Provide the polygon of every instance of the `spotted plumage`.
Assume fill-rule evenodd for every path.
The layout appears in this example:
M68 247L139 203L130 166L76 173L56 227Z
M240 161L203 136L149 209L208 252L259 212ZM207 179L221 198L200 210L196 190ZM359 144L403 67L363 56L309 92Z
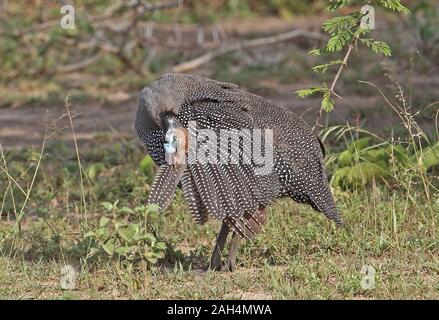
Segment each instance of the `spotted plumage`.
M196 222L203 223L207 221L209 215L221 220L238 236L250 239L261 230L266 219L264 208L277 198L287 196L298 202L310 204L315 210L323 213L338 224L342 223L331 194L323 162L324 148L305 122L289 110L275 105L262 97L239 90L236 85L196 76L170 73L165 75L141 91L140 103L136 118L136 131L146 146L154 161L162 168L153 184L149 201L157 203L165 209L179 183L183 191L183 195ZM190 130L189 123L194 120L198 129L210 129L220 137L223 129L227 129L229 133L244 132L242 139L250 139L250 145L242 142L227 147L229 162L216 164L195 162L180 168L178 173L166 167L164 144L164 136L167 129L166 117L175 117L183 128ZM273 143L268 145L273 153L273 170L262 175L256 171L262 167L247 151L256 143L255 137L246 132L250 129L273 129ZM163 192L164 196L160 197L156 194ZM215 146L217 141L208 141Z

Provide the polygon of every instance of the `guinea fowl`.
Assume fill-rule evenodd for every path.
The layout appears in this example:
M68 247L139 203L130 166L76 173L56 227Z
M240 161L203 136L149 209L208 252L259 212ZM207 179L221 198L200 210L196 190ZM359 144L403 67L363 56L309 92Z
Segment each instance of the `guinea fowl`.
M304 121L287 109L277 106L262 97L240 90L236 85L193 75L168 73L141 91L135 126L137 134L145 144L152 158L159 168L150 190L148 203L155 203L163 210L170 204L177 188L181 188L183 196L196 223L204 224L210 215L223 221L211 259L211 269L233 271L239 242L242 238L251 239L261 231L266 219L266 207L279 197L290 197L297 202L309 204L316 210L323 213L338 225L342 225L342 219L335 206L323 163L324 149L322 144ZM205 144L209 150L217 150L221 147L227 151L228 161L223 161L216 155L210 158L194 156L190 149L198 142ZM261 154L272 156L272 165L268 166L257 159L251 152L256 145L263 145ZM222 264L221 256L229 232L233 233L226 264ZM222 135L224 130L229 133L225 147L215 138ZM201 132L208 129L214 134L200 139ZM271 130L273 136L259 135L251 133ZM241 134L238 144L231 144L233 136Z

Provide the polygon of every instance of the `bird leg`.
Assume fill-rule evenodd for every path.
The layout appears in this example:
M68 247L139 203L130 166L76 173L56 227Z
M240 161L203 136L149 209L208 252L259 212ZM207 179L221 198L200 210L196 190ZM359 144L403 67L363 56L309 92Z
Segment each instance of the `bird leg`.
M235 270L236 266L236 257L238 250L239 245L241 241L241 238L235 233L233 233L232 239L230 244L229 253L227 259L226 264L222 266L221 270L223 271L227 271L232 272Z
M210 269L217 271L221 271L221 256L228 234L230 230L229 226L225 223L223 222L219 233L216 242L212 255L210 265Z

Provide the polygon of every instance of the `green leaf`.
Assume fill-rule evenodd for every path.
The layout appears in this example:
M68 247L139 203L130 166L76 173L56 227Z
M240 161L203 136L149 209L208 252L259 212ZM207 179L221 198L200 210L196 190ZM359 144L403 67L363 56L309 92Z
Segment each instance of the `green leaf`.
M334 11L341 8L346 6L352 0L329 0L329 3L327 7L327 10L332 11Z
M101 227L101 228L106 226L110 221L110 219L104 216L102 217L101 218L99 222L99 227Z
M157 242L155 245L156 248L160 250L165 250L166 248L166 243L164 242Z
M329 112L333 110L334 106L334 101L331 97L331 95L329 91L325 92L323 97L321 106L324 111Z
M103 227L97 229L96 234L100 239L107 239L109 236L109 230L107 228Z
M312 95L314 94L323 92L325 89L326 88L318 87L313 87L311 88L299 90L296 91L295 94L302 98L306 97L307 96Z
M410 14L410 10L408 8L401 4L400 0L381 0L380 3L381 1L382 6L388 9L406 14Z
M361 157L362 160L371 161L369 162L387 161L389 158L389 156L387 152L382 148L373 148L375 149L371 149L364 152L362 152Z
M353 38L353 33L349 31L346 31L335 34L328 40L327 46L326 44L325 50L330 53L337 52L341 51L347 44L352 42Z
M114 252L115 247L113 238L112 240L111 238L110 240L106 242L106 243L102 245L103 250L109 255L112 256Z
M154 162L150 155L146 156L140 161L140 168L144 175L148 176L152 176L153 172L154 164Z
M100 249L98 248L91 248L87 256L87 258L89 258L99 253L100 251Z
M374 40L369 38L362 38L364 39L359 39L359 41L369 47L373 52L378 54L382 54L385 56L391 56L391 50L388 44L384 42Z
M320 49L314 49L308 52L308 54L316 56L320 56L322 53L323 55L323 53L322 49L318 48Z
M351 154L355 154L355 153L364 149L369 146L371 138L369 137L364 137L366 138L361 138L354 141L349 144L348 149Z
M146 214L148 214L154 212L158 212L160 209L160 207L156 204L149 204L146 209Z
M112 204L108 202L104 202L100 204L108 211L112 211L113 209L113 204Z
M335 60L325 64L317 65L312 68L313 71L317 73L322 73L322 74L326 72L328 68L334 65L342 64L344 62L341 60Z
M156 237L151 233L147 232L148 233L141 234L136 237L136 241L141 240L149 240L150 242L154 242L156 241Z
M371 47L372 51L379 54L383 54L385 56L391 56L391 50L387 43L379 41L374 41L373 43L372 41Z
M117 248L113 251L119 255L125 256L129 254L130 253L134 252L137 248L136 246L122 246Z
M128 242L132 242L133 241L135 236L139 231L139 225L135 223L134 223L124 227L122 227L118 229L118 233L122 239L123 239Z
M339 167L345 167L351 165L353 161L353 157L352 153L348 150L345 150L338 155L338 159L337 163Z
M365 161L367 162L361 162L351 166L344 167L335 171L331 183L345 188L353 188L368 182L372 181L373 178L384 178L390 175L387 165L387 163L383 161L373 162Z
M353 14L346 16L340 16L324 21L322 25L323 30L331 35L334 35L340 32L343 32L359 24L361 16L357 13L358 14Z
M95 181L96 179L99 175L105 168L103 164L101 163L97 163L93 164L88 168L87 173L88 178L92 181Z
M129 214L133 214L135 213L131 208L127 207L122 207L119 211L120 213Z
M423 150L421 158L421 163L424 168L425 171L432 167L437 166L439 165L439 142L436 143L436 144L428 148Z
M90 231L86 233L85 232L84 238L95 237L96 237L96 236L95 232L91 231Z

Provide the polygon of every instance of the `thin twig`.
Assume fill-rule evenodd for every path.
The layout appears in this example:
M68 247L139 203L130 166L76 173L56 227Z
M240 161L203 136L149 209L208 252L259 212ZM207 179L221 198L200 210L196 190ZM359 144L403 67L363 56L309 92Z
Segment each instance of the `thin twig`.
M22 231L21 230L21 225L20 223L22 218L24 214L24 210L26 207L28 200L30 199L29 196L33 188L40 166L44 153L46 141L47 141L47 134L46 134L43 140L39 156L34 174L30 185L28 189L27 194L19 214L17 218L16 225L18 228L18 232Z
M74 129L73 120L70 110L70 104L69 100L70 96L68 94L65 100L65 104L70 124L75 147L75 151L76 153L79 171L81 190L81 194L83 205L83 206L84 219L87 224L87 211L85 195L82 166L81 163L78 145L77 142L76 134Z
M7 169L7 167L4 167L0 165L0 169L7 175L8 179L11 179L12 183L13 181L14 183L25 196L27 197L27 195L26 193L19 184L9 173ZM0 149L1 151L1 147L0 145ZM7 164L5 163L4 163L5 165ZM3 158L3 153L2 156Z
M340 66L336 74L329 90L331 95L334 95L340 98L342 98L337 94L335 92L335 87L338 81L343 70L347 65L347 63L351 53L354 46L355 41L348 45L348 49ZM317 114L316 120L314 125L312 129L313 131L317 128L316 127L320 125L320 121L322 114L323 110L324 109L320 108Z
M6 159L3 150L1 142L0 145L0 153L5 167L4 171L6 172L8 179L8 187L10 191L14 212L15 217L17 217L17 212L15 199L11 181L11 177L12 178L8 172L8 169Z

